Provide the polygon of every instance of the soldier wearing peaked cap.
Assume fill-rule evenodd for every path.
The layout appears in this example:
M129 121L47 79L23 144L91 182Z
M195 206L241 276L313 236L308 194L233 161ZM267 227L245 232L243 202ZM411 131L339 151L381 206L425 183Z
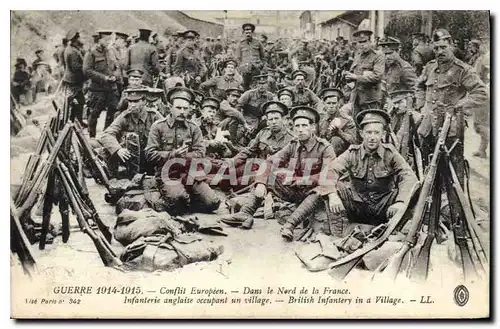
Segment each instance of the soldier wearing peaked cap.
M245 137L246 132L250 130L250 126L248 126L242 113L237 107L239 99L243 93L242 88L230 88L225 91L226 98L220 103L220 108L217 113L216 118L222 130L227 130L230 134L228 138L236 150L244 146L247 141Z
M297 204L297 208L287 219L281 231L282 237L289 241L293 239L293 231L296 226L311 216L322 201L323 189L318 185L320 173L323 163L328 163L336 157L331 145L325 140L315 136L316 125L319 119L319 114L311 107L301 106L292 109L291 113L294 123L294 133L296 137L276 153L266 160L266 172L256 178L256 188L249 198L247 205L242 211L242 216L233 219L234 223L243 220L242 228L250 228L253 223L252 213L258 208L268 189L283 200Z
M391 117L391 127L397 139L395 142L396 148L401 155L407 160L410 165L414 165L413 157L415 144L416 140L418 142L417 130L421 119L421 114L412 108L412 99L414 92L413 90L397 90L389 93L391 108L389 109Z
M149 43L149 38L152 31L148 29L139 29L139 38L137 42L129 47L126 58L126 70L133 69L139 69L144 72L143 83L148 86L153 86L153 78L160 73L160 67L157 50L155 46Z
M325 105L325 112L322 116L319 125L319 136L329 141L332 145L336 154L339 155L343 153L350 145L356 143L356 126L352 117L340 111L340 109L344 104L342 90L332 88L328 88L320 91L319 95Z
M176 61L174 65L173 72L174 76L179 76L183 78L186 86L190 87L195 90L199 88L203 77L207 74L207 68L205 63L196 50L195 39L199 36L198 32L192 30L184 31L183 37L185 41L185 45L176 55Z
M164 101L165 97L165 93L163 89L157 88L148 88L145 99L146 103L146 106L155 110L159 112L162 116L166 116L169 112L167 107Z
M182 87L178 87L169 91L167 95L168 101L171 105L171 112L165 118L154 122L149 133L146 151L146 157L149 162L156 166L156 174L157 184L168 212L175 215L184 213L191 206L193 211L206 212L214 211L219 207L220 201L213 191L203 179L189 179L188 175L191 159L204 157L206 150L201 130L196 124L186 118L191 107L194 97L192 90ZM173 159L183 160L171 163Z
M314 60L313 58L313 54L312 50L308 47L309 41L307 40L301 40L301 44L290 52L288 55L289 61L297 65L296 69L299 69L306 73L306 86L309 88L316 79L316 73L312 65Z
M105 128L109 126L113 120L116 111L120 96L118 91L117 80L117 72L119 65L109 49L107 45L109 40L107 37L113 32L103 31L99 31L99 43L92 47L90 51L85 54L83 66L83 70L86 78L90 79L89 92L87 104L89 111L89 134L91 138L96 136L96 131L97 121L103 109L107 111L106 115Z
M307 74L304 70L295 70L292 74L292 78L294 82L294 87L290 88L295 95L294 106L310 106L315 108L319 112L324 112L324 104L315 93L305 86L307 81L305 81Z
M413 48L411 58L412 65L415 67L416 75L419 77L423 69L428 62L434 59L434 53L431 47L427 44L426 39L426 35L423 33L413 33Z
M142 84L144 73L141 69L132 69L127 71L128 81L128 88L122 91L122 93L116 109L116 113L115 117L120 113L127 109L128 104L127 99L127 91L134 89L144 89L148 87Z
M252 37L255 30L255 25L248 23L242 25L244 37L236 46L235 56L240 64L239 71L243 77L244 85L244 90L250 89L252 84L252 77L259 74L263 67L265 58L264 47L261 42Z
M386 92L389 94L397 90L404 90L413 89L415 86L417 78L415 71L411 65L400 57L399 51L400 43L394 40L386 39L379 42L379 43L385 56L385 72Z
M83 92L83 85L85 81L83 70L83 51L82 49L83 45L81 41L79 32L75 29L71 29L67 34L66 37L68 44L64 51L64 65L65 69L62 81L62 86L68 103L71 107L71 113L70 120L74 121L75 119L82 122L83 112L83 107L85 102L85 98Z
M417 182L417 177L403 158L392 145L382 143L386 127L390 122L390 118L386 112L376 109L368 109L359 113L355 119L361 130L362 144L350 146L348 150L329 163L328 170L328 179L329 185L324 187L328 194L328 205L333 236L343 236L349 233L353 226L349 223L361 223L375 226L385 222L404 208L404 203L408 199ZM339 179L345 175L349 175L349 182L345 183Z
M139 156L139 166L140 167L128 172L130 179L134 174L146 172L151 175L154 173L154 167L146 161L144 153L146 147L149 132L153 123L163 118L161 114L151 107L146 106L145 98L149 91L148 88L135 88L126 90L126 97L128 104L128 108L115 119L110 126L106 128L100 139L102 144L109 154L108 165L112 174L116 174L117 169L119 164L127 165L133 162L133 158ZM138 136L140 152L135 149L128 149L129 145L124 142L129 134L134 134Z
M354 116L362 110L370 108L380 108L383 99L382 86L382 80L385 70L385 62L384 55L380 52L374 49L370 39L373 31L365 30L358 30L353 35L357 44L358 51L356 54L349 72L344 75L347 82L355 82L355 87L351 99L354 105Z
M278 100L287 106L287 108L291 109L295 100L295 95L293 91L287 88L282 88L284 89L280 89L277 93Z
M231 88L238 88L242 85L243 81L240 75L236 75L236 71L237 63L234 58L229 58L224 61L224 74L221 76L217 76L210 79L204 82L200 86L200 90L206 94L216 97L220 99L225 99L224 90Z

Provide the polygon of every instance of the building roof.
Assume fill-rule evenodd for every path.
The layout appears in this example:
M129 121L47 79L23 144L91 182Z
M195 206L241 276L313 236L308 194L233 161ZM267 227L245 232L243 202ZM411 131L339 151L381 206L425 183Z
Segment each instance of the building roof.
M369 11L346 11L336 16L322 22L319 24L323 24L327 25L338 22L342 22L352 26L357 27L362 21L368 17L369 17Z

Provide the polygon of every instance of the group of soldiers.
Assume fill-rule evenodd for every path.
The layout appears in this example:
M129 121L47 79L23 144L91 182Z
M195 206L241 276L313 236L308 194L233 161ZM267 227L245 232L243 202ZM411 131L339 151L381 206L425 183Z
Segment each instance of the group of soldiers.
M66 36L59 61L64 68L62 87L71 109L71 120L78 120L88 127L90 137L96 137L97 118L106 109L105 127L96 144L103 149L111 176L119 176L119 168L131 162L137 163L136 172L154 175L166 209L174 215L188 211L213 212L220 206L221 201L214 189L226 189L227 179L215 180L217 170L235 168L236 180L229 183L234 190L253 186L241 211L221 218L224 223L246 229L252 228L254 214L268 194L297 206L281 229L281 237L290 241L294 236L294 229L325 203L329 219L321 229L328 234L342 236L346 223L354 221L374 225L385 222L404 207L404 203L417 180L418 164L415 160L416 147L422 152L423 167L427 164L446 112L453 111L455 115L450 136L458 136L461 142L449 154L463 184L463 149L466 118L472 115L476 132L481 136L481 144L474 155L485 159L489 138L489 65L476 39L469 43L466 63L455 56L456 50L452 37L446 29L436 29L428 43L423 34L415 34L411 64L400 57L401 44L398 39L390 37L372 42L372 30L358 30L353 35L353 43L339 37L334 44L322 41L295 40L287 45L283 40L273 43L263 34L259 41L255 36L255 25L248 23L242 26L242 39L231 44L209 38L202 45L199 32L191 30L175 33L165 46L149 29L140 29L136 39L119 32L101 31L95 35L95 45L83 54L79 31L71 30ZM189 164L206 157L211 161L212 169L205 177L192 177ZM252 159L261 159L265 170L252 178L245 177L245 166ZM140 151L128 149L126 142L132 138L138 141ZM83 108L88 108L87 123L83 122Z

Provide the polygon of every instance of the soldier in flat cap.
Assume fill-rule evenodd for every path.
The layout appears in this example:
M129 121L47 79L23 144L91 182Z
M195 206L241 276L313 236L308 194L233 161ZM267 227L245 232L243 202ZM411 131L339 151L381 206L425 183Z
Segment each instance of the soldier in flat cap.
M30 89L30 74L26 71L27 65L26 61L23 59L18 59L15 65L15 71L12 78L11 85L11 91L12 95L17 103L21 102L20 101L20 96L27 94Z
M149 88L146 90L148 90L145 97L145 106L158 112L163 116L165 117L169 112L169 110L164 101L165 94L163 89L157 88Z
M297 70L292 73L292 78L294 82L294 87L290 88L293 92L295 96L294 106L309 106L315 108L321 114L324 110L324 104L315 93L305 86L307 73L301 70Z
M78 31L73 29L67 33L66 38L68 41L68 45L65 49L64 56L65 69L62 81L62 85L68 105L70 104L71 111L70 120L72 121L77 120L82 122L83 112L83 107L85 102L85 98L83 92L83 85L85 81L83 70L83 49L82 51L83 44L80 39L80 35Z
M264 47L261 42L252 37L255 30L255 25L246 22L242 27L244 38L236 45L235 56L240 64L239 71L243 77L244 89L245 91L251 88L252 82L252 77L258 75L263 67L265 58Z
M91 50L85 54L83 66L83 70L86 78L90 80L87 104L89 110L88 126L90 138L96 137L96 131L97 121L102 111L106 110L105 129L109 126L114 118L119 99L116 73L119 66L107 47L109 41L109 37L113 32L99 31L99 43L91 48Z
M347 224L351 222L371 225L375 226L386 222L404 208L417 182L417 177L403 158L392 145L381 143L386 133L386 126L390 121L389 115L385 111L369 109L360 112L356 118L357 123L361 130L362 144L350 146L348 150L331 162L328 167L330 176L328 180L331 184L325 189L330 189L328 196L328 203L331 214L330 219L333 229L332 236L342 236L346 234ZM347 174L349 178L349 183L344 182L340 178Z
M225 49L225 47L221 39L221 36L219 35L213 46L213 55L216 56L224 53Z
M414 164L412 156L414 153L413 149L416 145L414 143L418 141L417 131L421 118L421 114L412 108L412 102L411 102L414 92L413 90L397 90L389 93L391 108L388 109L391 116L391 127L397 139L395 146L398 151L410 164Z
M282 103L286 105L288 109L291 109L295 100L295 95L293 91L287 88L282 88L284 89L280 89L277 93L278 100Z
M149 132L153 123L163 118L161 114L153 108L146 106L145 99L148 89L144 88L140 89L136 88L126 90L126 95L128 106L126 110L120 114L104 132L100 138L101 143L109 154L108 167L113 174L116 170L119 164L127 165L130 162L134 162L132 157L137 157L137 150L128 149L126 142L128 135L133 134L137 135L140 145L139 160L139 167L133 171L128 173L130 178L135 174L142 173L154 174L154 167L146 161L144 153L147 143Z
M235 74L236 72L237 63L235 59L231 58L227 58L224 62L224 74L221 76L217 76L210 79L204 82L200 86L200 90L206 94L220 99L225 99L224 90L231 88L238 88L242 85L243 81L241 76Z
M426 39L426 35L423 33L414 33L413 36L413 49L411 57L411 61L413 66L415 67L416 75L420 76L424 67L429 61L434 59L434 53L431 47L427 44Z
M268 74L263 74L253 77L257 84L257 88L246 91L240 98L237 106L242 112L245 117L247 124L251 129L250 135L249 136L251 140L261 127L261 119L263 118L262 105L267 102L275 99L275 95L268 91Z
M188 176L191 159L204 158L206 150L201 130L195 123L187 119L194 97L193 91L184 87L178 87L170 90L167 94L167 99L171 106L169 115L163 119L157 121L151 126L146 151L146 159L156 166L156 174L157 184L166 205L167 210L171 215L183 214L190 206L197 211L204 212L210 212L215 210L219 207L220 201L213 191L204 180L198 179L190 180ZM178 160L185 161L182 164Z
M165 61L165 73L167 78L170 78L173 74L174 66L176 62L176 58L177 54L181 48L182 40L182 32L177 32L172 35L171 44L167 51L166 50Z
M401 44L397 41L388 38L380 41L379 43L385 56L385 75L384 79L386 83L386 92L389 94L397 90L409 90L414 89L417 78L415 71L411 65L400 57L399 50Z
M158 58L157 48L149 43L149 38L152 32L150 29L139 29L139 38L137 42L129 47L127 55L126 66L126 70L135 69L139 69L144 72L143 83L148 86L153 86L153 80L160 72L160 66Z
M352 81L355 82L352 99L354 112L353 117L362 110L370 108L380 108L383 96L382 91L382 79L384 75L385 67L385 62L384 55L376 50L371 43L370 38L373 33L368 30L358 30L353 35L357 43L358 53L357 51L349 72L345 73L345 80L348 82Z
M128 104L127 97L127 90L138 89L144 89L148 87L142 84L143 80L144 72L139 69L133 69L128 71L127 70L128 82L128 88L122 91L122 93L116 109L115 118L120 113L127 109Z
M230 88L225 91L226 99L221 102L217 116L221 129L229 131L229 136L228 138L236 149L239 149L246 145L248 141L245 136L247 132L251 130L251 127L247 124L242 112L237 109L239 99L243 93L242 88Z
M195 38L199 35L197 31L189 30L183 33L183 37L185 41L185 45L177 54L173 72L175 76L179 76L183 78L187 87L194 89L198 89L203 77L204 77L207 72L207 68L203 60L200 58L195 50Z
M305 84L308 88L314 82L316 77L316 73L312 65L314 60L312 51L309 47L309 40L301 40L299 47L292 50L288 55L290 62L294 62L298 65L297 69L299 69L306 73L305 80Z
M319 136L329 141L332 145L336 154L339 155L343 153L351 144L355 144L357 141L356 136L356 126L352 117L340 111L340 109L344 104L342 91L338 89L329 88L320 91L319 95L324 103L326 113L322 115L319 125Z
M444 29L436 29L433 34L433 47L436 59L431 61L427 64L418 80L416 98L420 100L420 104L425 103L422 109L423 118L418 130L419 135L425 140L423 153L424 160L430 152L432 152L446 113L448 111L455 112L448 135L447 144L449 147L456 139L460 141L450 154L450 158L460 182L463 186L464 178L463 143L464 139L464 116L466 112L474 113L479 108L487 106L488 98L488 90L473 68L456 58L453 53L453 41L448 31ZM424 147L428 143L429 147Z

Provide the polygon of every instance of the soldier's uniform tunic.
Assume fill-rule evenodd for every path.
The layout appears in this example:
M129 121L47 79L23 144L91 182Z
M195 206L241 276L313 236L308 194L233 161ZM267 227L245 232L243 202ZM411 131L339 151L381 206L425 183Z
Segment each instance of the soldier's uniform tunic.
M136 133L139 137L141 153L140 166L142 172L146 172L149 174L153 174L154 167L148 164L144 155L144 151L147 145L148 136L151 127L154 122L163 118L163 116L157 111L148 107L144 107L138 112L126 110L117 117L113 122L103 133L101 137L101 143L111 156L110 160L118 160L116 154L117 151L122 148L121 143L123 136L124 138L127 132Z
M210 79L202 83L200 86L201 91L207 93L208 96L212 96L221 99L225 99L225 90L232 88L236 89L242 85L243 81L241 77L236 75L231 77L224 75L222 76L217 76ZM212 95L210 95L206 92L209 90L213 91Z
M267 157L274 154L278 151L282 149L290 142L295 138L293 134L285 127L280 131L276 133L271 131L271 129L266 127L260 131L254 139L250 142L248 146L238 153L234 158L235 162L241 161L250 158L254 158L267 159Z
M352 117L339 111L331 115L325 113L322 117L319 124L319 136L329 141L332 145L336 154L339 155L343 153L351 144L355 144L357 140L356 137L356 126ZM329 128L330 124L335 118L339 118L341 123L339 128L335 130L330 130Z
M263 104L274 99L275 99L275 95L268 91L261 92L259 89L253 89L247 91L239 98L237 107L241 109L248 125L253 128L257 129L259 125L261 117L264 115L261 108Z
M415 71L411 65L407 62L402 59L391 64L386 63L385 73L386 89L387 93L390 94L394 91L399 90L413 90L415 86L417 78Z
M143 81L144 85L153 86L153 77L160 72L160 66L156 47L148 42L143 40L139 40L138 42L130 46L128 50L126 63L127 63L126 71L133 69L139 69L144 72Z
M333 185L329 186L335 191L342 201L347 213L347 218L351 221L373 225L377 225L387 221L386 213L389 206L397 202L405 202L418 179L403 158L391 144L380 144L378 149L370 154L363 144L349 146L348 150L338 157L331 164L329 180ZM343 176L349 176L349 183L340 180Z
M434 59L434 53L430 46L428 46L422 43L421 43L415 47L412 52L412 63L415 68L415 70L418 77L421 74L423 69L428 62Z
M259 74L261 69L263 68L265 56L264 52L264 48L261 42L253 38L250 40L243 39L236 45L235 56L238 61L240 65L238 70L242 76L244 81L244 86L245 90L249 89L251 84L252 78L255 75Z
M324 110L324 104L314 92L307 88L298 89L295 85L294 87L290 88L293 92L295 96L293 106L309 106L314 108L321 114Z
M186 76L184 76L187 71L190 81L194 81L197 76L203 77L206 73L207 69L203 61L196 52L194 47L192 48L185 46L176 54L176 60L173 71L174 75L183 77L186 82Z
M171 47L167 50L165 60L165 73L168 74L173 74L174 69L174 65L176 62L176 58L177 54L180 49L180 45L176 43Z
M186 185L186 179L188 178L189 160L196 158L204 158L206 150L201 130L196 124L188 120L181 122L177 121L170 115L162 119L157 121L152 125L149 133L146 151L146 156L147 160L156 166L156 175L158 187L166 203L166 206L170 214L180 214L187 210L190 204L195 205L201 211L211 211L219 207L220 201L207 184L203 181L195 180L194 185ZM178 163L171 166L168 171L162 172L162 168L166 161L174 158L173 152L187 142L190 144L188 152L180 160L187 160L186 167ZM167 179L164 175L168 175L169 184L164 184L163 179Z

